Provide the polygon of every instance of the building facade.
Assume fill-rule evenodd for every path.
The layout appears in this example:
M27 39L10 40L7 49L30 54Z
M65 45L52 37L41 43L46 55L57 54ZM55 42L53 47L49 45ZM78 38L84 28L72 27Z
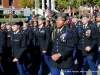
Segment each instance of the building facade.
M25 10L19 7L19 3L18 3L18 0L0 0L0 12L1 14L9 14L10 7L12 6L13 12L14 14L22 14L24 10ZM41 2L41 6L38 7L38 9L36 8L32 10L32 14L34 12L35 14L41 14L42 16L43 12L47 9L47 7L50 8L51 10L55 10L55 4L54 4L54 0L35 0L35 5L37 1ZM38 13L36 13L36 10ZM42 13L39 13L41 11ZM38 11L37 10L38 10Z

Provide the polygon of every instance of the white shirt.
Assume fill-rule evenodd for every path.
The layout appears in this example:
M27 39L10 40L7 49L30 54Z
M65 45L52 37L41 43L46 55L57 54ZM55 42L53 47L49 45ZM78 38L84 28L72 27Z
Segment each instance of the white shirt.
M56 31L58 32L57 33L61 32L61 30L62 30L64 26Z
M100 25L100 23L97 23L97 27L99 27Z
M22 29L24 30L28 29L26 28L28 27L24 28Z
M42 28L43 27L43 23L42 25L39 25L39 28Z
M16 32L13 33L16 34L20 31L18 29Z

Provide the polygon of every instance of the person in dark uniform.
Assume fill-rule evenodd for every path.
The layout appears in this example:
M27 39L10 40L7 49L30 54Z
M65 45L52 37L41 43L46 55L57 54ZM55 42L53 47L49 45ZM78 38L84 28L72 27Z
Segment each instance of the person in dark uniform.
M50 19L50 24L51 28L50 26L50 32L52 32L56 27L55 23L55 19L53 18Z
M7 50L8 48L7 52L8 50L7 54L8 52L8 57L10 57L11 53L10 54L11 50L11 45L10 47L11 43L11 35L13 32L11 28L11 22L6 22L6 26L7 38Z
M7 61L8 66L5 67L7 68L8 67L7 71L10 72L10 62L11 50L12 50L11 45L11 36L13 32L11 28L11 21L5 23L6 27L7 39L7 49L5 53L7 59L6 63ZM11 75L9 74L11 73L7 74L7 75Z
M56 20L56 24L57 28L54 32L55 33L51 33L54 34L52 38L53 42L53 45L51 59L52 57L51 64L51 75L60 75L60 70L62 69L64 73L64 75L72 75L72 67L74 62L73 61L73 51L75 43L74 42L74 36L73 38L74 35L72 31L68 28L65 26L66 20L66 15L63 13L59 13L56 15L58 15Z
M32 50L32 42L33 34L31 29L29 28L28 27L28 20L24 20L23 23L23 25L21 29L21 32L25 34L27 39L27 44L26 42L27 50L26 51L30 60L31 60L30 54Z
M98 36L97 40L97 44L95 48L94 47L95 51L94 49L95 52L94 57L95 63L95 65L99 70L100 68L98 65L99 65L98 58L99 60L98 55L99 52L98 52L100 45L100 13L99 11L96 15L96 22L94 22L94 25L96 29L97 36Z
M79 16L78 15L74 15L72 18L72 24L73 22L72 27L73 28L71 28L74 34L75 41L74 39L75 43L75 47L73 51L73 56L75 60L76 58L76 52L77 50L76 49L78 41L77 40L78 34L77 30L78 30L79 25L83 25L79 23L80 21L79 20Z
M1 21L1 29L5 31L6 31L6 28L5 21Z
M33 55L32 62L34 66L34 70L35 74L37 74L38 66L38 54L39 50L38 52L38 46L35 44L37 43L36 40L36 33L38 26L38 22L37 18L35 18L33 24L32 29L31 29L34 35L33 36L33 41L32 41L34 46L32 47L34 47L33 52L34 50Z
M33 35L34 33L33 38L33 44L36 48L36 38L35 34L36 36L36 31L38 27L38 21L35 17L32 28Z
M97 75L96 70L95 64L93 56L93 51L95 44L96 46L97 41L97 37L94 25L92 25L88 23L89 19L89 18L88 14L83 14L82 17L82 21L83 25L81 25L80 30L78 36L78 42L79 40L78 45L78 52L77 50L78 54L78 58L77 56L78 63L78 67L79 75L84 75L84 72L80 72L80 71L84 71L84 67L82 66L84 66L84 62L87 61L89 65L90 69L92 73L92 75Z
M26 39L26 35L23 33L21 33L20 27L22 23L20 22L22 21L17 20L13 22L12 21L12 26L13 34L11 36L11 46L12 48L11 53L11 57L13 57L9 60L11 60L11 75L16 75L16 71L15 73L16 68L16 66L18 70L20 75L25 75L26 73L26 69L23 63L24 57L23 55L26 49L27 40Z
M29 26L27 27L32 28L33 24L34 21L32 20L29 21Z
M44 23L44 18L41 16L39 16L38 19L38 27L36 31L36 36L35 34L36 38L36 46L39 48L37 50L39 51L38 56L39 56L38 61L39 59L38 63L39 61L38 67L39 65L38 74L36 75L42 75L43 67L42 68L43 64L43 60L44 58L45 62L49 68L50 71L50 57L48 51L48 49L50 41L50 31L48 27L44 27L46 26L42 23Z
M3 74L7 75L8 72L7 72L7 70L6 70L6 66L8 66L6 62L7 60L5 53L6 53L7 45L6 43L7 43L7 33L5 31L2 30L2 28L1 28L2 26L1 25L2 25L2 23L0 23L0 73L2 75L2 72ZM7 73L6 72L7 72ZM9 75L9 74L8 74Z
M51 20L47 19L45 21L45 26L50 28L51 26L50 25L50 21Z

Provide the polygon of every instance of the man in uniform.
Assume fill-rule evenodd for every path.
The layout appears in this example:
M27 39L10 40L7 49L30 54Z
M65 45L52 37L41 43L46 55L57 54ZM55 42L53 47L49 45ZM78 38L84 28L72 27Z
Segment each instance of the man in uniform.
M78 58L77 56L78 62L78 70L79 68L78 72L79 70L79 75L84 75L84 68L83 65L84 67L84 62L87 61L89 65L90 69L92 73L92 75L97 75L96 70L95 64L93 56L93 51L95 44L96 46L97 41L97 37L94 25L92 25L88 23L89 19L89 18L88 14L83 14L82 17L82 21L83 25L81 25L78 35L78 42L79 40L78 45ZM82 70L83 72L81 72Z
M53 42L52 52L51 59L52 57L51 64L51 75L60 75L60 70L62 69L64 73L64 75L72 75L72 71L73 61L73 51L74 47L75 43L74 45L74 40L73 36L74 36L72 31L65 26L66 20L66 15L64 13L61 13L57 14L56 24L57 28L55 32L56 33L51 33L54 34L52 38Z

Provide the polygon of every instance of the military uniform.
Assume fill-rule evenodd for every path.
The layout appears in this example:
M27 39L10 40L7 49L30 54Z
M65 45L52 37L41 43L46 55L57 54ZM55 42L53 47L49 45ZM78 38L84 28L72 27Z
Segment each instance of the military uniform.
M43 59L44 59L46 63L50 70L50 56L48 54L48 49L50 41L50 31L48 27L46 27L42 24L43 25L38 26L36 30L36 36L35 34L36 38L36 45L38 49L36 50L39 52L38 55L39 59L38 57L38 64L39 68L38 71L38 75L42 75L42 71L43 71L42 65ZM39 17L38 20L42 20L43 22L44 18L43 17ZM46 53L43 53L43 51L46 51Z
M11 69L11 75L16 75L15 70L16 66L15 66L16 64L20 75L25 75L26 71L25 67L22 66L24 66L23 62L24 56L23 55L26 49L26 46L27 42L26 37L24 33L21 33L20 29L18 30L17 31L12 33L11 38L11 48L12 46L11 54L11 58L12 56L11 61L12 63L11 64L12 71ZM20 23L22 22L18 21L14 21L12 25L20 25L21 27ZM16 58L19 60L17 62L13 62L12 61L15 57Z
M60 53L61 55L61 57L57 58L59 59L55 61L52 57L51 64L51 75L60 75L60 70L62 69L64 73L64 75L72 75L72 67L74 63L73 60L73 50L75 45L74 40L74 36L73 38L74 35L72 31L70 30L72 29L69 29L65 26L64 26L60 28L57 28L53 31L52 36L53 34L52 38L53 42L52 53L51 57L52 56ZM57 19L60 18L64 18L64 20L66 16L62 13L60 14L58 13ZM70 73L67 72L68 70L69 72Z
M4 61L7 61L6 54L5 56L6 51L7 47L6 49L7 45L6 42L7 44L7 33L0 29L0 68L1 72L5 73L5 67L6 69L5 64L7 67L7 63ZM1 58L2 58L2 59L1 60ZM6 59L5 60L5 58L6 58Z
M73 52L73 56L75 60L77 55L76 52L77 54L77 50L76 47L77 49L78 38L77 40L78 34L78 29L81 24L82 26L82 22L79 20L76 20L78 21L72 24L72 28L71 28L74 34L74 39L75 37L74 42L75 40L75 46ZM77 15L76 15L71 18L77 18L78 19L80 17Z
M87 23L86 25L82 25L80 28L78 36L78 42L79 40L78 45L78 55L79 55L77 59L78 59L78 64L79 68L78 66L80 72L81 70L84 71L83 64L84 66L85 59L88 63L90 68L90 71L91 69L92 75L98 75L96 74L96 70L95 64L93 56L93 50L97 42L97 37L95 29L96 28L92 25ZM91 50L90 51L86 51L86 47L89 46L91 47ZM81 18L87 17L88 19L88 15L86 14L85 14L81 16L83 17ZM78 74L81 75L81 74L84 75L84 72ZM95 71L95 72L92 72L93 71Z
M100 44L100 24L98 22L94 21L93 23L95 27L97 36L97 43L95 47L94 48L94 59L96 68L98 68L99 63L98 60L98 52ZM99 11L96 15L96 17L100 16L100 15Z

